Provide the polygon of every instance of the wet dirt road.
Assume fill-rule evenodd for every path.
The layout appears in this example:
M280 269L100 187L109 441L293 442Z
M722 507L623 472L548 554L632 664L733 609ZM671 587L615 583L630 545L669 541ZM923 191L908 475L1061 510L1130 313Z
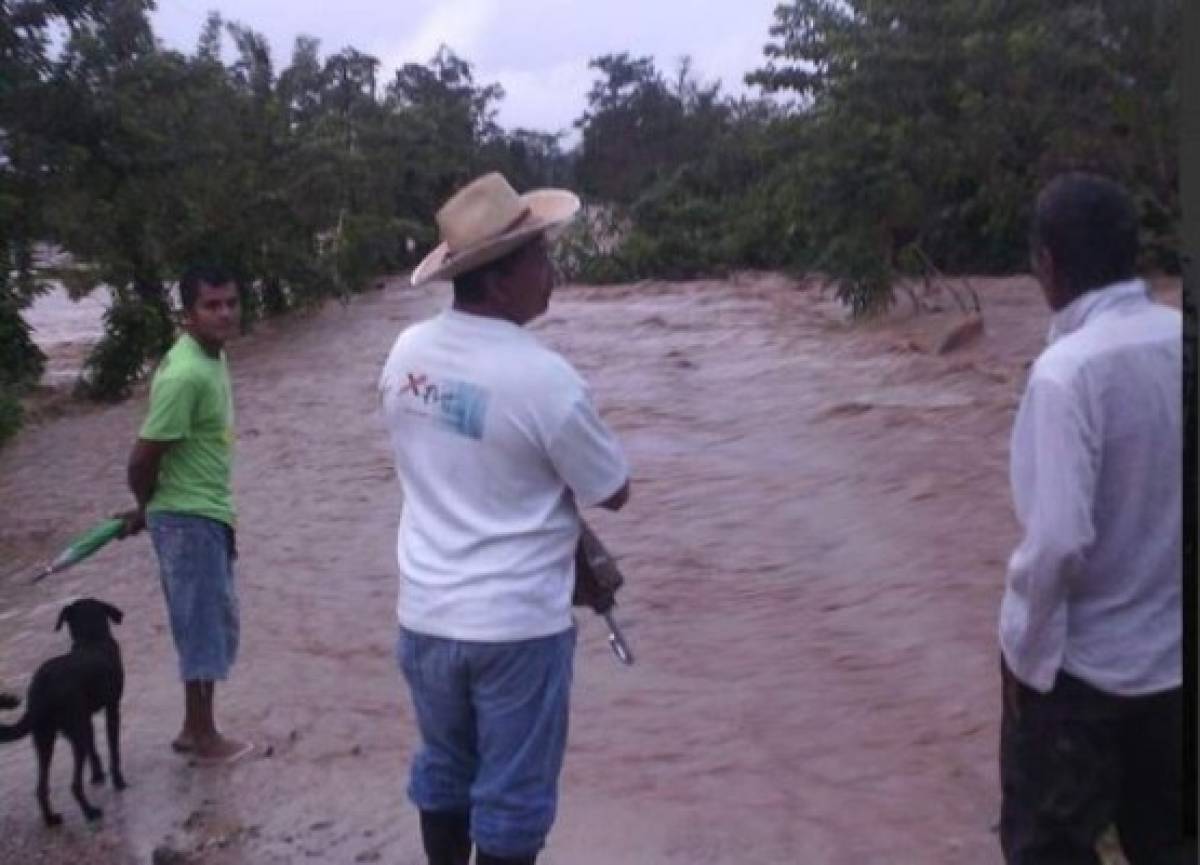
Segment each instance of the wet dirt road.
M927 331L952 320L944 315L849 329L832 301L779 276L759 275L731 282L565 289L535 328L589 378L602 412L623 438L634 468L633 499L623 513L591 516L630 578L616 611L639 661L625 669L609 654L600 620L582 614L571 732L558 821L541 862L556 865L780 862L819 865L996 863L996 619L1005 559L1015 539L1005 468L1007 437L1025 366L1045 334L1046 317L1032 283L1020 279L983 284L988 331L978 344L943 358L927 352ZM104 820L86 827L69 794L69 749L59 742L51 793L66 825L53 833L42 829L33 797L34 761L28 742L0 746L0 862L63 862L207 862L423 863L414 813L404 797L405 768L415 739L410 711L394 662L394 532L401 502L375 408L374 379L396 332L444 303L447 287L416 291L398 284L350 304L266 328L231 348L237 407L243 647L234 677L218 691L218 713L229 731L259 743L256 757L230 768L194 768L166 747L179 722L180 697L150 543L143 535L35 587L13 577L0 582L0 684L22 691L38 662L65 649L65 636L51 632L60 604L78 595L102 596L127 611L118 632L126 662L124 751L128 791L96 790ZM144 391L125 405L69 414L31 429L0 454L0 561L29 560L124 502L122 462L144 408Z

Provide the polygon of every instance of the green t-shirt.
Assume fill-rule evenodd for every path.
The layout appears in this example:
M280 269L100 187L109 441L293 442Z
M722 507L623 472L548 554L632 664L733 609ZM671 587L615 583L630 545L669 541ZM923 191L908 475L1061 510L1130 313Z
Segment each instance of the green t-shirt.
M164 511L197 515L221 521L231 526L235 524L231 485L234 433L232 389L224 354L218 359L209 356L190 335L184 333L161 361L152 382L148 415L139 433L141 439L178 442L163 455L154 493L148 507L149 512Z

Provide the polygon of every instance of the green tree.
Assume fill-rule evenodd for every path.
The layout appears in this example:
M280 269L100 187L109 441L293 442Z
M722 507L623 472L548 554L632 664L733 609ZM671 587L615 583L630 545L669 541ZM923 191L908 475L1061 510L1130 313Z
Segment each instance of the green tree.
M398 155L403 164L396 191L402 209L424 221L454 189L465 183L485 167L480 157L482 147L501 133L495 121L496 105L503 97L503 89L497 84L480 85L475 82L473 66L446 46L442 46L427 64L404 64L387 87L385 104L397 122L400 147Z
M35 271L35 245L45 236L44 204L47 197L46 180L61 152L53 133L53 106L59 102L50 79L54 66L48 50L54 30L71 30L97 13L97 0L3 0L0 4L0 443L16 432L23 416L18 396L40 378L46 358L33 341L21 312L45 286Z
M177 134L188 102L176 94L187 90L188 80L182 56L158 51L147 16L153 5L145 0L109 0L95 16L73 29L53 78L63 99L55 112L62 122L55 132L67 152L51 184L52 194L46 207L51 236L83 263L69 279L76 293L104 284L112 288L115 304L144 304L157 325L142 331L149 342L121 344L138 368L169 346L172 330L165 290L170 238L187 215L172 170L191 155L179 152L190 143ZM105 336L110 341L119 337L115 330Z
M811 167L794 191L813 203L810 227L818 258L840 282L844 298L859 312L889 304L895 275L931 261L943 269L1007 270L1025 265L1025 230L1033 191L1051 174L1073 166L1105 171L1130 185L1141 200L1150 248L1161 261L1178 220L1177 177L1158 155L1174 140L1172 59L1177 47L1171 24L1178 16L1178 3L1166 0L1135 9L1117 2L1040 3L1035 0L978 3L965 0L847 0L796 0L778 7L764 66L747 77L768 91L794 94L804 123L793 129L808 149L800 158Z
M587 95L587 108L575 125L583 132L576 168L579 184L584 192L606 202L629 205L655 181L656 177L672 163L678 164L673 148L679 141L679 120L684 110L679 98L670 91L668 84L651 57L634 58L625 53L600 56L590 61L589 66L600 74Z
M298 38L289 65L278 73L267 40L251 28L210 13L191 56L161 47L149 26L150 0L0 0L0 257L0 355L5 389L36 378L43 361L19 313L44 283L32 252L38 242L55 243L70 253L72 264L55 272L75 298L103 287L111 296L103 337L87 360L81 388L96 398L120 398L174 337L168 290L186 266L204 260L222 261L234 271L242 292L247 322L364 289L378 276L413 262L434 240L428 217L452 189L489 167L507 170L521 187L564 181L571 165L555 138L524 130L506 134L494 120L501 87L475 82L472 65L443 46L427 65L407 64L383 87L377 59L351 48L323 58L316 39ZM51 53L51 29L63 34Z

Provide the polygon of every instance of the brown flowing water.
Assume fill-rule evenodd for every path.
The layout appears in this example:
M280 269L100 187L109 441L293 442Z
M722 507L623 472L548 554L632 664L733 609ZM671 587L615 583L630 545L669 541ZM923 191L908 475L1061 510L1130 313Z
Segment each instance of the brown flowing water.
M535 330L583 371L633 464L633 498L624 512L591 516L629 577L616 611L639 661L625 669L610 655L600 619L582 613L570 739L557 823L541 860L549 865L684 865L771 862L819 865L998 863L996 617L1006 557L1017 537L1006 486L1007 437L1026 367L1043 340L1048 318L1029 279L979 281L988 329L976 344L941 358L928 349L953 315L897 315L871 326L849 326L830 297L779 276L750 274L731 281L562 289ZM117 631L126 661L124 752L128 791L90 794L106 816L87 827L69 795L69 747L60 740L50 786L65 827L44 830L33 797L35 763L28 741L0 747L0 862L423 863L415 816L403 793L415 726L395 662L395 529L402 502L376 408L375 377L397 332L446 303L446 286L413 291L398 280L349 304L268 326L231 346L237 410L243 646L234 676L218 690L218 715L229 733L256 741L258 754L230 768L196 768L167 748L180 720L181 698L152 551L145 535L105 550L76 569L32 586L22 576L0 577L0 687L21 692L39 661L65 650L65 636L51 631L60 605L79 595L101 596L127 612ZM123 462L145 408L145 387L126 404L80 411L35 425L0 453L0 571L44 557L73 532L126 503Z

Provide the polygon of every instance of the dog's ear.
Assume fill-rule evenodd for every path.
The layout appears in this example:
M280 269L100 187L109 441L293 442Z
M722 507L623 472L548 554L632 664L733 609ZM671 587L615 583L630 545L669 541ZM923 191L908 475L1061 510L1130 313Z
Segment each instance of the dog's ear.
M111 604L104 602L100 602L108 619L109 619L116 624L120 624L123 619L123 612L118 608Z
M57 631L61 629L64 623L68 621L73 611L74 604L72 603L64 607L61 611L54 630Z

